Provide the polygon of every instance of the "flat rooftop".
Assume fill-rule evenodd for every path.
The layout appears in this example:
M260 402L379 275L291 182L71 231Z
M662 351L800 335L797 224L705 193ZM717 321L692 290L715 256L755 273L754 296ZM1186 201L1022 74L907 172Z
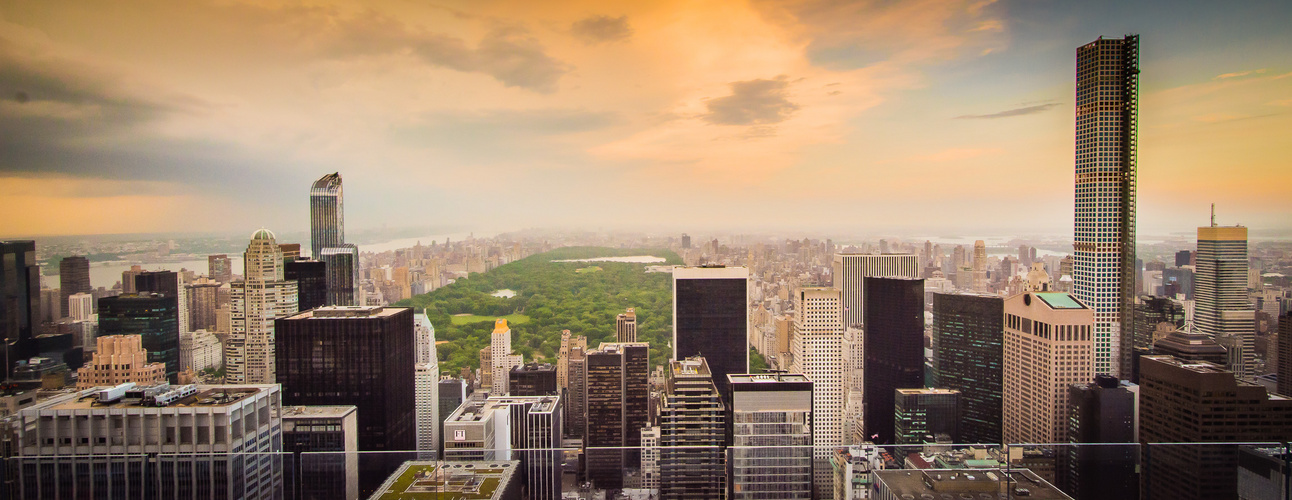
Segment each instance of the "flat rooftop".
M896 389L896 391L902 394L919 394L942 395L958 394L960 391L951 389L939 388L909 388L905 389Z
M559 402L559 397L555 396L495 396L482 400L467 400L445 419L445 423L478 422L484 420L486 415L495 410L515 404L533 404L529 409L529 413L549 413L555 410Z
M196 394L177 400L164 407L168 408L201 407L221 407L230 405L254 396L275 386L269 385L259 386L255 385L221 386L199 385ZM48 406L39 409L65 410L88 409L157 408L159 407L143 405L140 398L123 398L110 403L100 403L97 396L99 391L110 387L98 387L79 392L77 396L53 402ZM181 387L175 384L172 388Z
M357 407L352 405L336 405L334 406L283 406L281 415L283 419L332 418L341 418L357 411Z
M382 306L326 306L302 312L286 317L291 320L314 319L359 318L379 318L392 316L410 308Z
M1087 307L1079 302L1069 294L1064 292L1031 292L1043 301L1053 309L1087 309Z
M779 374L728 374L727 376L730 383L804 383L810 381L805 375L799 374Z
M463 500L492 499L512 481L520 461L441 462L429 461L410 461L404 463L399 470L392 474L372 496L369 500Z
M882 482L895 497L902 498L906 495L916 498L944 498L944 494L963 499L966 494L971 498L983 498L1002 499L1025 498L1040 500L1072 500L1070 497L1029 470L1023 469L1005 470L993 469L929 469L923 470L901 469L872 471L877 483Z

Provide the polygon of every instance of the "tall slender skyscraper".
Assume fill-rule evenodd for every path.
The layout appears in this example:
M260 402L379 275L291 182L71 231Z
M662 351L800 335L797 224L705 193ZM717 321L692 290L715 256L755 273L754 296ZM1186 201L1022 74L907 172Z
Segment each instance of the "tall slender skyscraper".
M1077 48L1076 87L1074 295L1095 310L1094 372L1129 376L1134 332L1133 302L1135 295L1135 238L1139 36L1129 35L1119 39L1102 38Z
M865 294L864 375L865 435L881 445L895 443L894 414L896 389L923 387L924 378L923 343L924 319L924 279L877 278L869 277L864 279Z
M744 267L679 267L673 271L673 361L699 355L706 359L720 394L726 390L726 375L748 373L748 367L748 269Z
M616 322L616 334L618 342L636 342L637 334L637 323L636 314L634 308L628 308L626 312L617 315Z
M312 258L319 260L323 248L339 246L345 242L344 233L343 195L341 176L338 172L324 176L313 183L310 194L311 248Z
M831 288L801 288L795 298L796 313L791 351L793 360L790 371L803 374L813 385L811 430L814 444L815 483L821 491L830 490L832 479L829 461L835 447L845 445L845 438L851 429L844 429L845 395L850 373L845 367L844 330L841 315L841 291Z
M89 274L89 262L87 258L82 256L70 256L62 259L59 264L60 276L60 307L61 317L69 317L68 296L79 293L88 293L92 291Z
M725 443L726 409L712 379L703 357L692 357L671 362L666 371L666 385L660 404L660 499L705 499L722 498L726 485Z
M270 231L262 229L254 233L244 257L244 280L231 284L231 330L226 347L225 357L228 381L232 383L273 383L277 381L275 375L275 319L299 312L297 282L284 280L282 253Z
M14 362L34 355L36 351L33 340L40 304L40 271L36 260L34 240L0 241L0 316L0 340L3 340L4 362L3 372L7 380L12 371Z
M596 350L586 353L584 373L586 377L585 394L585 472L587 479L602 489L619 489L623 487L626 468L638 468L640 461L641 428L649 425L648 343L603 343Z
M1212 226L1198 228L1196 261L1194 322L1200 332L1211 336L1230 350L1228 368L1240 377L1253 375L1255 358L1255 309L1248 299L1247 287L1248 275L1247 227L1239 226L1224 227L1215 225L1213 216Z

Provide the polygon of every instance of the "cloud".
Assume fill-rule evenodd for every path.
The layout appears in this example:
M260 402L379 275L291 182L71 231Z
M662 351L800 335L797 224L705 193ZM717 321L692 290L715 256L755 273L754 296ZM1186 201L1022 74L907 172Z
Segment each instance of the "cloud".
M708 112L702 118L712 124L725 125L768 125L782 122L789 118L800 107L787 99L788 91L788 83L784 76L773 80L759 79L731 83L732 95L709 100L707 104Z
M595 44L625 40L631 37L633 31L627 21L627 16L613 17L602 15L596 15L574 22L570 30L572 34L589 44Z
M993 119L1013 117L1041 113L1059 105L1059 103L1046 103L1042 104L1011 109L994 113L963 115L955 117L955 119Z
M419 57L428 63L466 72L478 72L488 74L506 85L546 93L555 92L560 77L569 71L569 66L547 55L538 40L515 30L494 30L485 36L474 49L460 39L434 34L413 35L408 38L408 44Z
M1261 69L1227 73L1221 74L1216 76L1215 79L1225 79L1241 77L1248 76L1254 74L1261 74L1267 71L1265 68L1261 68Z
M912 156L907 160L914 162L945 162L960 161L978 157L998 154L1004 151L1000 149L994 148L952 148L939 152Z

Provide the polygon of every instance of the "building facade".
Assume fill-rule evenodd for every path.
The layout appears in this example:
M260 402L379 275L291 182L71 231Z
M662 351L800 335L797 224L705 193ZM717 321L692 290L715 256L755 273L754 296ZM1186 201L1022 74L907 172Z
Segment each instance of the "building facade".
M1074 295L1095 312L1094 371L1120 376L1130 371L1130 356L1134 334L1133 301L1136 294L1135 241L1137 138L1139 62L1139 36L1129 35L1122 39L1101 38L1078 48L1076 54L1076 103Z
M999 443L1001 438L1003 348L1003 299L993 296L934 293L932 297L933 329L933 386L957 390L960 394L960 410L962 422L960 428L961 441L967 443Z
M68 298L72 295L80 293L89 293L93 290L90 282L89 267L89 260L83 256L70 256L59 260L59 287L60 318L70 316L70 311Z
M1110 375L1097 375L1093 383L1069 385L1068 446L1059 448L1058 486L1077 500L1135 500L1139 498L1138 477L1137 470L1139 450L1136 433L1137 427L1138 386L1120 381Z
M893 413L896 389L924 387L923 335L924 329L924 279L864 278L866 309L864 343L865 361L864 372L865 435L872 438L875 443L890 444L895 442Z
M148 361L148 352L141 346L142 335L109 335L98 337L96 348L89 363L77 371L77 389L86 389L101 386L110 387L129 382L141 385L152 385L166 381L166 367L164 363Z
M488 460L520 460L521 482L523 489L523 498L535 500L559 500L561 496L561 464L562 406L558 396L517 397L509 396L491 396L485 399L468 401L445 419L445 459L453 461Z
M678 267L673 270L673 360L694 356L704 356L721 391L725 389L727 374L748 373L749 332L748 309L748 267Z
M1249 302L1247 290L1248 272L1247 228L1241 226L1227 227L1215 225L1208 227L1199 227L1197 235L1196 271L1194 283L1195 302L1194 323L1199 333L1209 335L1224 345L1232 346L1228 368L1240 377L1253 375L1255 368L1255 307Z
M644 343L602 343L598 348L587 353L585 360L585 429L584 433L585 453L585 477L600 489L621 489L628 469L639 469L640 429L648 425L649 371L648 345Z
M275 319L298 313L298 291L295 282L284 280L282 252L270 231L262 229L254 233L244 257L244 280L231 283L231 319L229 336L225 347L226 379L232 383L273 383L278 381L275 372Z
M864 323L864 277L908 278L912 279L921 277L918 255L902 254L835 254L833 258L832 279L834 288L840 292L842 297L844 325L848 327Z
M846 397L850 372L845 362L846 355L840 291L832 288L800 288L796 295L796 313L793 325L794 333L791 343L791 372L799 373L812 382L812 439L816 446L813 452L816 484L819 489L827 488L832 480L828 464L834 448L845 444L844 418L847 404Z
M512 369L523 364L523 359L521 355L513 353L511 332L507 320L501 318L496 320L494 329L491 335L490 352L490 382L489 391L491 395L509 395L509 375Z
M808 500L813 498L813 453L814 447L812 431L813 382L803 375L740 374L729 376L727 406L728 458L728 499L735 500Z
M637 342L637 323L636 314L634 308L628 308L625 313L620 313L616 318L616 334L617 342Z
M722 498L726 491L725 423L726 411L703 356L671 361L666 371L666 379L661 401L659 421L660 435L659 479L661 499L709 499Z
M283 451L293 454L296 488L289 490L295 493L289 497L300 500L335 497L358 498L359 488L357 408L353 406L284 406L282 417Z
M1095 312L1070 294L1062 292L1029 292L1006 299L1004 303L1005 318L1002 431L1004 443L1053 443L1066 441L1068 431L1068 386L1088 382L1094 377L1092 352Z
M319 260L324 248L337 247L345 243L344 230L343 192L342 179L338 172L323 176L312 184L310 192L311 254L314 259Z
M897 389L895 393L894 418L895 444L906 445L932 443L962 443L960 431L960 392L953 389L927 388L913 388L909 389Z
M178 317L175 308L175 299L162 294L143 292L100 298L99 303L99 336L124 335L137 335L141 337L141 345L148 352L148 361L165 364L166 370L166 379L174 382L180 369Z

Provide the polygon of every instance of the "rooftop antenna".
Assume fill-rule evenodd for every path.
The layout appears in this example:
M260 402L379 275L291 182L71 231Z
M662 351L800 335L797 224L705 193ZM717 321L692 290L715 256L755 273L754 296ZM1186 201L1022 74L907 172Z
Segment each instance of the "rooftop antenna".
M1216 227L1215 214L1215 205L1214 201L1211 205L1211 227Z

